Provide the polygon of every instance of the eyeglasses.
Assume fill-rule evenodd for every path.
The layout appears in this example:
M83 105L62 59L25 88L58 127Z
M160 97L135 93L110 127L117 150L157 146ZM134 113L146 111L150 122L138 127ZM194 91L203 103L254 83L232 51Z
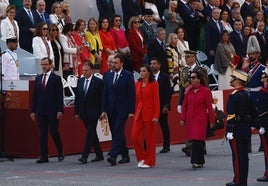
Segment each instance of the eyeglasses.
M60 31L57 29L52 29L52 31Z
M121 22L121 19L115 19L115 22Z
M194 79L198 77L196 76L190 76L190 79Z
M48 28L41 28L44 30L48 30Z
M136 24L141 22L140 21L135 21L132 23Z

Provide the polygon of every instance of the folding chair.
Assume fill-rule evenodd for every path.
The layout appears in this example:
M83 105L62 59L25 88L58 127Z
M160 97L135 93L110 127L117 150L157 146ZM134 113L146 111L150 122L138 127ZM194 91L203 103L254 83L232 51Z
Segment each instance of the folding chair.
M68 88L70 90L71 94L71 96L64 96L64 105L67 106L74 104L75 94L72 88L68 82L62 77L62 79L63 89Z

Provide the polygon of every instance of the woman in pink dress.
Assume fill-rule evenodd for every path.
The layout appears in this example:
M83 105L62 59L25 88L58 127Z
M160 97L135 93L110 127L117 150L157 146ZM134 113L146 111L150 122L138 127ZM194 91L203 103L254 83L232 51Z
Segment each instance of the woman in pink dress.
M115 43L110 31L110 27L108 18L101 18L99 22L99 33L101 40L103 48L101 59L100 73L103 74L108 70L108 66L107 61L109 55L115 54L116 50L116 48Z

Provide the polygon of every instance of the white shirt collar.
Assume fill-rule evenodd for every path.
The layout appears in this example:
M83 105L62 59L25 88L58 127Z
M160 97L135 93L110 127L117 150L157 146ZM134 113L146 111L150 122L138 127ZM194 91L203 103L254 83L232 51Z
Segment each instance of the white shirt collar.
M155 80L157 81L160 73L160 69L155 75L154 73Z

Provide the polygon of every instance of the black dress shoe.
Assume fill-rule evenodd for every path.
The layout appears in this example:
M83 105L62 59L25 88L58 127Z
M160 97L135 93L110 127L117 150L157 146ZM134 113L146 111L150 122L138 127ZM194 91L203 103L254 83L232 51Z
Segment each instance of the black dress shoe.
M109 157L107 158L107 162L108 162L113 166L117 165L116 164L116 159Z
M260 178L255 179L259 182L268 182L268 177L266 176L264 176Z
M104 157L97 157L93 159L92 158L91 162L97 162L105 160L104 159Z
M82 157L77 160L83 164L86 164L87 163L87 159L83 157Z
M196 169L197 168L203 168L204 167L203 164L192 164L192 168Z
M170 150L170 148L164 148L158 153L168 153Z
M184 147L181 149L182 151L183 152L187 155L185 156L190 156L191 154L191 149L187 148L188 147Z
M65 156L64 158L64 155L59 155L58 158L59 163L60 162L64 160Z
M123 158L119 161L117 162L120 163L129 163L130 162L130 158L129 157L125 157Z
M37 160L36 163L40 164L41 163L48 163L49 162L48 158L41 158Z

